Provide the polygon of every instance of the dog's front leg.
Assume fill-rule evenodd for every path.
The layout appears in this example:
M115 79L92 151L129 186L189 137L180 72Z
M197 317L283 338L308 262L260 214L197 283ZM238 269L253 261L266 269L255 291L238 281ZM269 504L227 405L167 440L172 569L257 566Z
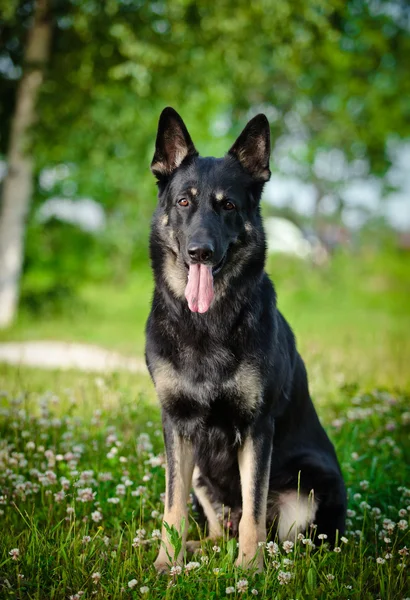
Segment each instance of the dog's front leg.
M190 489L194 464L193 450L190 442L179 435L169 419L164 418L163 423L167 462L166 467L166 492L164 516L164 520L170 527L174 526L182 536L182 548L178 556L174 556L175 552L164 526L162 528L162 539L160 551L154 565L158 572L166 572L169 568L169 563L176 564L181 563L184 555L188 525L188 517L187 500ZM183 530L181 530L183 520Z
M263 550L258 543L266 541L266 519L267 501L272 445L272 430L269 432L250 432L238 453L238 460L241 480L242 502L242 515L239 525L239 550L237 565L244 567L256 567L259 571L263 571Z

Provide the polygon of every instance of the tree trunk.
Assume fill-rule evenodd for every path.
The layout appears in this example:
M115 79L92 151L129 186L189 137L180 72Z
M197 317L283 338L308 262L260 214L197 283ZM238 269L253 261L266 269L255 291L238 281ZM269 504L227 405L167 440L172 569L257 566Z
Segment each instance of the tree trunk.
M24 56L24 72L17 91L16 104L11 126L7 163L8 170L3 185L3 191L0 206L0 328L6 327L12 323L17 307L19 292L19 284L24 255L24 243L26 219L31 199L33 186L33 159L28 148L29 140L29 130L35 119L36 101L43 77L43 69L50 55L51 25L49 10L49 0L36 0L35 4L33 24L29 31Z

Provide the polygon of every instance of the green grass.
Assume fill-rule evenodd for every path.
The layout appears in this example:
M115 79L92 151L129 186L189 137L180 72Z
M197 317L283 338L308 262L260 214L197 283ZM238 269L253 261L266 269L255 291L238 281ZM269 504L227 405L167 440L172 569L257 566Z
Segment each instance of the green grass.
M338 406L324 406L321 413L337 449L348 487L350 513L346 543L339 541L341 552L335 553L312 535L316 551L297 540L291 553L265 551L266 568L263 575L243 572L233 566L237 541L220 540L220 553L204 542L202 553L186 560L198 562L200 566L173 576L157 577L152 564L160 542L152 537L153 531L160 528L163 506L160 495L164 489L163 448L159 412L148 379L123 374L103 378L77 373L45 373L2 366L0 370L0 388L2 392L0 467L2 534L0 544L0 598L64 599L84 591L83 598L140 598L140 587L149 587L148 598L224 598L228 587L237 587L238 581L244 578L248 583L248 592L236 593L235 597L250 597L252 588L265 598L379 598L395 600L410 596L408 558L403 549L410 541L407 527L410 516L409 464L410 458L408 439L410 427L409 397L397 392L353 393L352 389L338 388ZM78 499L86 487L96 494L92 501L82 502ZM289 583L280 585L279 572L291 573ZM136 541L138 528L146 531L143 542ZM191 535L199 536L193 518L190 523ZM16 561L8 553L16 547L20 550ZM392 532L388 532L389 524L384 518L396 523ZM94 573L102 575L97 584L91 579ZM136 588L130 589L127 583L137 579ZM101 521L94 521L96 511L101 512ZM109 502L109 498L118 498L118 503ZM386 561L378 565L377 557Z
M37 369L0 367L0 503L2 530L0 537L0 597L29 599L104 598L141 598L140 587L148 587L147 598L200 598L251 597L254 588L260 597L286 599L368 599L397 600L410 597L409 558L404 547L410 548L408 523L410 516L410 370L410 318L408 306L410 275L407 257L395 253L369 254L339 255L322 270L281 256L270 260L269 268L277 287L280 307L297 333L299 347L307 363L311 387L321 417L337 449L349 492L348 543L340 542L341 553L334 553L315 538L316 550L298 540L290 554L266 552L265 574L257 575L233 568L237 541L221 540L219 553L205 542L200 556L186 558L201 565L175 576L157 577L152 565L159 543L151 533L160 528L164 487L163 448L159 410L148 375L114 374L102 377L76 372L45 372ZM81 292L86 308L70 316L42 315L35 319L24 311L13 328L1 334L1 339L67 339L97 343L129 353L143 352L143 329L151 294L151 279L148 270L140 270L125 287L87 286ZM90 502L79 501L79 490L90 487L95 496ZM279 572L291 573L289 583L280 585ZM190 523L190 534L197 538L199 533L193 518ZM134 542L139 528L146 530L144 541ZM249 590L239 593L238 582L245 578ZM20 549L17 561L8 553L14 548ZM103 518L98 522L91 517L98 510ZM101 573L99 583L92 580L93 573ZM231 586L237 591L231 595L225 592ZM132 589L127 584L135 579L138 583ZM388 520L396 524L390 533Z

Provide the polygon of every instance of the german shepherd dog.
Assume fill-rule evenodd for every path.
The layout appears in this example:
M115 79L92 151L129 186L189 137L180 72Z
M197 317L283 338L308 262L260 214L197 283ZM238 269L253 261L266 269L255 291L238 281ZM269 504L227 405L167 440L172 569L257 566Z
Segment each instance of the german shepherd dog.
M333 446L320 423L310 397L305 366L296 349L294 335L277 307L274 287L264 270L266 247L260 211L260 200L264 183L269 180L270 132L268 119L261 113L250 121L224 158L200 157L180 116L171 108L166 108L160 116L154 157L150 168L158 181L159 201L153 220L150 242L150 252L155 284L152 306L146 329L146 362L161 404L167 463L164 522L182 532L182 550L176 557L164 527L162 534L162 543L155 565L158 571L165 572L171 563L181 563L185 551L188 522L187 500L192 485L198 503L206 518L208 535L212 540L222 536L221 507L238 516L239 551L237 565L263 569L263 546L268 530L282 540L291 539L314 523L317 534L324 533L331 544L344 531L346 496L344 483Z

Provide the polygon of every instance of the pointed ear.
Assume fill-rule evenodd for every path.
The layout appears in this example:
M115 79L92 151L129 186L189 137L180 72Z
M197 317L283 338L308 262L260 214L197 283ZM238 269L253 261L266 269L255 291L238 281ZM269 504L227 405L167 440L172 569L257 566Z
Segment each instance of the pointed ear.
M231 148L228 153L239 161L244 169L257 181L261 182L265 182L269 180L271 173L269 169L270 147L270 133L269 122L264 114L259 114L252 119L246 126Z
M172 107L167 107L162 112L159 120L154 157L151 164L151 170L158 179L162 179L172 174L181 164L187 156L197 156L198 154L185 125L178 113Z

